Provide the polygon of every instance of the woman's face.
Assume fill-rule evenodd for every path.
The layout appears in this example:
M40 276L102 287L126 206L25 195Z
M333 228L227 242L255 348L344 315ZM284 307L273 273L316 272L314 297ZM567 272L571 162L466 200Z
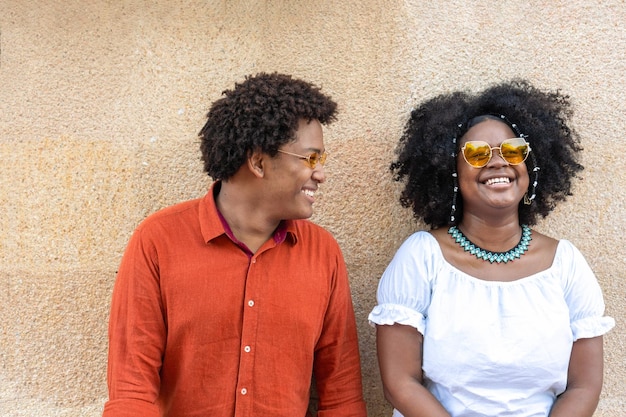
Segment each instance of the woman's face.
M500 156L498 149L493 149L491 159L483 168L475 168L469 165L459 153L457 160L457 167L459 187L463 202L463 209L464 215L474 215L479 217L490 216L497 216L509 214L513 211L517 212L519 203L529 188L529 177L526 164L510 165ZM514 133L507 124L496 120L486 119L468 130L459 143L459 150L467 141L483 141L488 143L492 148L499 147L504 140L516 137Z

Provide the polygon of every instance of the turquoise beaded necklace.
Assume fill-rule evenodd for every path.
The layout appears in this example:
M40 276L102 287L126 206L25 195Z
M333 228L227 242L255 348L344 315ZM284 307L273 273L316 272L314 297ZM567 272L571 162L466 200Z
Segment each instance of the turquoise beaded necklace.
M508 251L504 252L492 252L481 248L472 243L455 225L449 228L448 232L457 243L466 251L480 259L487 261L491 263L495 262L499 263L512 261L521 257L528 249L529 243L532 239L531 234L531 228L526 225L522 225L522 235L520 241L515 247Z

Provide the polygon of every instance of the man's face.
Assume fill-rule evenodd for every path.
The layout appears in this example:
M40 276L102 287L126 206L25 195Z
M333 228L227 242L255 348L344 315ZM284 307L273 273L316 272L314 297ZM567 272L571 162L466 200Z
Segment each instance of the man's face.
M313 156L312 160L320 156L325 152L322 128L320 121L300 119L296 134L296 140L281 147L280 151L272 161L268 187L268 192L275 204L275 213L280 220L287 219L298 219L309 218L313 213L313 204L315 200L315 193L318 189L318 185L325 181L324 166L318 161L313 169L307 160L301 157Z

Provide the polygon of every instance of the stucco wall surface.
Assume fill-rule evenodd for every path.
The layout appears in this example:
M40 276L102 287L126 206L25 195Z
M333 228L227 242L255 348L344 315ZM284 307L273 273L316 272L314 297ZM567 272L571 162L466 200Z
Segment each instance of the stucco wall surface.
M523 1L517 0L456 1L366 0L274 1L0 0L0 341L0 416L99 416L106 397L107 324L111 290L122 253L135 226L147 215L170 204L204 195L210 180L201 173L197 136L211 101L246 75L264 71L286 72L321 85L340 105L339 121L325 130L326 145L332 155L325 169L328 177L313 219L333 232L343 248L350 275L360 335L365 393L371 417L391 415L382 395L376 363L374 329L368 326L367 314L375 304L375 290L382 271L406 236L421 228L397 202L398 191L387 170L404 123L413 104L435 94L459 88L479 89L492 82L523 76L543 88L559 88L570 94L575 104L575 123L584 141L584 180L577 183L574 196L538 225L539 231L575 242L594 269L606 296L607 314L615 318L618 326L605 337L606 363L605 389L596 416L626 416L626 300L624 229L626 176L623 171L626 122L626 3L622 0Z

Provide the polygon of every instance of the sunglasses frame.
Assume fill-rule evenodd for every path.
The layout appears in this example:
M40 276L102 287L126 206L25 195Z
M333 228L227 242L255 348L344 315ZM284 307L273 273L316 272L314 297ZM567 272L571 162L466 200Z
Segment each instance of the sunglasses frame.
M278 148L278 152L296 157L302 160L306 161L307 165L312 169L315 169L318 163L323 167L328 156L328 153L324 151L323 153L313 152L307 156L293 153L279 149Z
M471 141L467 141L459 151L463 156L464 159L467 164L474 168L482 168L488 165L491 160L493 156L493 150L497 149L499 151L499 155L507 164L515 166L524 163L528 157L531 151L530 144L526 141L524 137L513 137L515 138L504 139L499 146L495 147L491 147L486 141L478 140ZM489 150L489 156L486 161L483 165L476 166L469 162L465 153L466 145L473 143L477 143L482 144L479 146L486 146ZM523 141L527 148L527 151L523 158L520 162L514 163L511 162L505 158L502 152L502 146L505 144L510 143L510 141Z

